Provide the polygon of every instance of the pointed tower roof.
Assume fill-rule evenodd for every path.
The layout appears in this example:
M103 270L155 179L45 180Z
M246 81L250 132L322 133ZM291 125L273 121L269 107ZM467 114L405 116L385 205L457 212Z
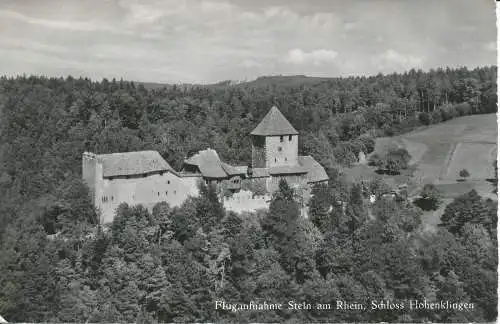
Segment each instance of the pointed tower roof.
M250 134L252 135L265 136L290 135L299 135L298 131L294 128L276 106L273 106L263 119L257 126Z

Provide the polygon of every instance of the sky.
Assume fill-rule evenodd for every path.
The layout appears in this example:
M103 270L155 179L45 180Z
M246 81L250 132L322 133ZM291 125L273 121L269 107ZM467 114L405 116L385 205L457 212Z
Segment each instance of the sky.
M211 83L226 80L243 81L266 75L301 75L331 77L399 72L413 68L427 70L440 67L466 66L470 68L497 64L497 42L495 7L494 0L235 0L0 0L0 74L14 75L81 76L99 80L103 78L165 83Z

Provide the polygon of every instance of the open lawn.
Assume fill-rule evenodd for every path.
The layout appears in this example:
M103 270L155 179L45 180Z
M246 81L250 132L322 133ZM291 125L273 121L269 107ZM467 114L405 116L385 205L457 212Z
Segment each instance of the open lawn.
M412 132L398 136L377 139L375 151L381 153L385 152L389 147L405 147L412 156L411 164L415 164L418 168L413 175L412 182L419 184L413 194L426 183L433 183L439 186L445 196L452 198L474 188L483 196L491 196L492 185L485 180L494 178L494 169L492 165L497 153L497 114L484 114L457 118L441 124L434 125ZM456 183L460 169L467 169L470 174L470 181L466 183Z
M455 198L474 189L483 197L498 200L497 196L493 191L493 186L491 182L494 177L494 170L493 163L497 155L497 114L484 114L457 118L444 123L421 128L415 131L394 137L386 137L376 139L375 153L383 154L391 148L402 147L406 148L412 157L410 162L411 170L405 170L398 176L377 175L394 187L402 183L408 183L409 198L412 200L419 195L423 186L428 183L434 183L443 196L443 202L438 210L425 212L422 219L424 231L435 231L445 207ZM344 172L352 180L366 179L376 175L374 168L364 165L357 165ZM461 169L467 169L471 176L465 181L458 181Z

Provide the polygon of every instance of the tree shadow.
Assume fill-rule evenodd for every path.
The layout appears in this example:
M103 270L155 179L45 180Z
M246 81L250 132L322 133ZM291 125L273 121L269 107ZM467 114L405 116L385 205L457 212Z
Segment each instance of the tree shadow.
M398 171L394 171L382 169L377 169L379 170L375 170L374 172L380 175L390 175L392 176L401 174L402 173Z
M435 199L418 198L413 201L413 204L425 211L434 211L438 209L438 204Z

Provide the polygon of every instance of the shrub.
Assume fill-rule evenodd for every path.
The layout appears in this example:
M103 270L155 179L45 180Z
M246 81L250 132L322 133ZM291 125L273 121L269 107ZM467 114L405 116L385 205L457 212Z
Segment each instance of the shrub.
M430 125L431 123L431 119L428 113L421 112L418 116L419 122L424 125Z
M421 194L421 198L417 199L414 203L419 207L424 210L428 211L429 210L437 210L442 200L441 194L433 184L426 184L423 188Z
M384 164L384 159L377 153L373 153L370 157L368 161L368 164L371 166L375 166L379 168L381 168Z
M466 180L466 177L467 179L470 175L469 171L467 169L463 169L459 171L459 176L464 180Z
M375 147L375 143L374 139L365 135L359 138L360 140L363 144L365 149L365 153L368 154L372 153L373 152Z

